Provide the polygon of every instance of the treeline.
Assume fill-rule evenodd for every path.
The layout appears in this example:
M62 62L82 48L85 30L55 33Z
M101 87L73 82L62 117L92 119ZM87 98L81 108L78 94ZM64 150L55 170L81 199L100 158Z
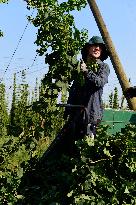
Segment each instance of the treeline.
M0 134L1 136L6 134L11 135L17 136L28 126L29 122L29 118L31 118L32 114L29 108L30 105L30 109L32 104L32 103L38 100L40 91L40 88L38 84L38 83L37 79L36 82L34 90L30 93L28 84L26 82L26 76L24 71L22 71L21 80L19 84L17 84L16 74L14 74L14 79L12 93L12 98L10 99L8 98L7 100L8 93L6 93L5 84L3 83L0 84L0 103L1 107L0 112L2 129ZM10 102L7 101L10 100Z
M117 109L129 110L129 108L125 99L125 97L123 94L120 98L119 93L119 92L117 87L114 87L110 94L109 93L108 100L106 102L105 101L103 105L105 109L106 108Z

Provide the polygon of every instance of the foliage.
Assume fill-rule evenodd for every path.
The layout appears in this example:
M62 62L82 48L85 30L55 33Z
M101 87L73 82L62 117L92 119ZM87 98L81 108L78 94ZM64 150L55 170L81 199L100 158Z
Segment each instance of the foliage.
M119 88L115 87L113 92L110 93L109 98L108 107L111 108L115 109L119 109L119 100L118 89Z
M0 3L4 3L8 2L8 0L0 0Z
M113 106L113 92L111 92L109 96L109 108L112 108Z
M118 88L116 86L114 89L113 103L113 107L114 109L118 109L119 108L119 104L118 93Z
M59 3L57 0L51 1L28 1L29 5L37 9L37 16L33 19L30 18L35 27L38 27L38 31L36 43L38 47L37 52L41 55L46 54L45 61L49 66L49 70L43 81L43 84L46 90L45 92L49 92L53 89L52 97L57 98L59 93L57 92L66 93L68 86L75 76L74 68L76 67L77 63L76 55L77 55L85 42L87 38L87 32L84 30L80 32L76 27L74 21L74 16L70 13L74 10L79 10L86 5L86 1L73 1L69 0L66 2ZM54 84L52 81L54 78Z
M97 133L97 137L94 141L89 137L85 135L84 139L79 139L76 143L78 153L71 157L65 154L58 157L53 156L52 158L47 159L44 155L32 164L28 166L28 170L23 176L21 180L21 184L16 192L19 198L17 204L23 205L26 204L34 205L43 204L110 204L130 204L135 205L136 201L136 184L135 180L136 174L136 154L135 156L136 148L136 126L128 125L121 131L114 136L110 136L107 132L107 126L100 127ZM17 155L16 153L12 162L14 162ZM18 187L20 180L18 177L18 184L16 187ZM24 152L28 153L29 148ZM25 164L27 160L24 157ZM9 187L6 183L4 186ZM26 156L30 157L30 153ZM32 148L31 150L33 154Z
M0 37L4 36L3 35L3 33L0 29Z
M97 138L93 144L91 139L87 137L79 142L78 141L81 155L81 160L78 160L73 173L77 182L73 188L73 185L71 191L68 195L73 198L73 204L135 204L136 202L135 192L136 186L135 180L136 174L136 154L135 156L136 148L136 142L135 144L136 137L135 130L136 132L136 127L127 125L125 129L123 129L121 133L118 133L113 137L106 135L105 130L99 130L99 135L97 135Z
M87 136L74 142L72 134L72 128L67 138L62 137L64 141L73 143L64 143L59 147L58 152L64 151L69 147L74 149L74 153L72 156L65 153L58 156L55 152L52 158L46 158L46 151L51 143L65 123L63 119L63 108L55 106L58 102L58 95L61 94L61 102L66 102L68 88L72 81L78 75L77 64L78 66L77 55L85 42L87 38L86 30L80 31L76 28L72 14L73 10L80 10L86 5L86 1L82 0L78 1L69 0L60 3L56 0L34 0L26 0L29 9L31 7L37 10L37 15L34 19L29 18L33 25L38 28L38 33L36 43L38 47L37 52L41 55L45 55L45 61L49 66L49 70L42 81L38 98L37 95L37 84L32 105L28 101L28 87L25 81L25 76L22 72L23 81L22 85L16 86L16 77L14 77L14 86L12 102L12 108L10 114L10 126L14 125L20 127L22 132L17 132L17 129L10 131L9 136L5 134L0 138L0 162L1 166L0 175L1 188L0 193L0 204L32 205L47 204L107 204L136 204L136 185L135 181L136 175L136 143L136 126L128 126L119 133L114 136L110 136L107 132L107 127L100 127L98 131L96 139L94 141ZM117 98L117 92L114 97L116 103Z
M0 136L5 135L7 132L7 124L9 119L8 118L8 111L6 99L5 94L5 86L2 82L0 85Z
M23 70L22 73L22 78L21 82L17 87L16 82L16 75L14 75L13 91L12 102L10 113L9 133L10 134L16 136L21 133L23 129L25 129L27 121L27 118L28 112L26 112L26 107L28 104L28 94L29 96L28 89L28 85L25 81L25 74Z
M9 0L0 0L0 3L8 3ZM3 37L3 33L0 29L0 37Z
M0 162L1 166L0 173L1 188L0 193L0 204L14 204L21 197L17 192L18 187L20 183L21 179L27 168L31 167L31 162L38 157L40 157L45 149L47 148L47 141L45 137L43 136L39 136L35 136L33 131L32 129L28 131L27 130L27 134L21 135L19 137L9 136L2 136L0 139Z
M85 30L81 31L75 27L74 18L72 14L72 10L81 10L86 5L86 1L82 0L78 1L73 1L69 0L66 2L60 2L56 0L48 1L31 1L27 1L28 7L37 9L37 14L35 18L28 17L29 19L38 30L36 43L38 47L37 52L41 55L45 55L45 63L49 64L49 69L47 73L42 81L42 92L40 92L39 101L38 103L35 103L33 108L40 113L40 114L45 120L46 125L45 130L46 135L51 138L55 137L58 130L60 130L64 123L63 116L63 110L56 106L58 100L58 96L60 96L60 102L65 103L67 99L67 94L69 86L78 73L79 72L77 68L78 64L77 57L83 45L87 39L87 33ZM57 120L57 116L60 116L59 121Z

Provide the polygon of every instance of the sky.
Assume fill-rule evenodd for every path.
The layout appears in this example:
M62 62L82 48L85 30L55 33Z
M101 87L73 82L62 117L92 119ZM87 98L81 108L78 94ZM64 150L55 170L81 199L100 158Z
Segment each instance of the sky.
M37 77L39 81L44 75L47 71L47 66L44 61L44 57L37 56L36 60L34 60L36 56L36 44L34 44L36 37L37 29L31 24L27 22L27 16L32 14L32 11L26 8L27 4L22 0L10 0L8 4L0 4L0 28L4 33L4 37L0 39L0 76L6 84L6 88L9 95L13 94L12 93L13 75L17 71L17 80L20 81L20 71L27 68L26 74L28 83L31 90L35 84L35 80ZM124 69L124 70L129 80L130 77L132 85L136 85L136 69L135 67L136 51L135 47L136 43L136 4L135 0L116 0L112 1L102 0L95 0L99 8L111 37L114 45ZM91 11L87 4L87 7L79 12L74 12L76 26L80 29L84 28L88 30L89 38L90 38L94 35L100 35L100 33ZM110 60L110 57L105 62L109 64L110 70L109 83L105 86L103 98L106 102L108 96L113 90L115 86L118 87L120 96L123 95L117 78ZM36 11L34 11L33 16L36 15Z

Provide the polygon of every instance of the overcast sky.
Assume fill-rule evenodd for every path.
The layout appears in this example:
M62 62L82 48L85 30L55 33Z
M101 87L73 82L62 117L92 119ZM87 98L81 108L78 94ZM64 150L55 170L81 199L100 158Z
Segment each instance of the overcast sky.
M36 29L33 25L29 24L27 25L27 15L31 15L32 11L27 10L26 3L22 0L10 0L8 4L0 4L0 28L4 33L4 37L0 39L0 63L1 75L7 83L8 87L12 86L13 78L13 73L24 68L29 68L27 72L28 80L29 84L33 85L36 77L41 78L47 70L44 61L44 57L38 57L34 63L34 59L36 54L36 46L34 42L36 38ZM123 66L126 74L128 78L131 78L132 85L136 85L136 69L135 67L136 51L135 47L136 43L136 0L116 0L112 1L102 0L96 0L98 5L109 32L115 47ZM100 35L99 30L89 7L88 6L80 12L74 12L76 24L78 28L86 28L89 33L89 38L94 35ZM110 60L111 59L105 60L110 66L111 71L108 84L104 90L104 99L106 99L108 95L115 86L117 86L121 92L119 84ZM20 38L23 35L18 47L17 46ZM15 50L17 50L15 54L12 59L12 56ZM18 74L18 80L20 75Z

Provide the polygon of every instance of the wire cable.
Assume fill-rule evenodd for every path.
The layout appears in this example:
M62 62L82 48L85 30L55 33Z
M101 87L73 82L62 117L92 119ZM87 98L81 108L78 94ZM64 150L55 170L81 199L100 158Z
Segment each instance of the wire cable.
M33 67L34 64L37 58L38 54L37 52L32 63L30 67L29 65L29 67L22 70L16 72L16 74L18 74L22 72L23 71L29 70L32 66Z
M6 68L3 75L2 79L0 81L2 81L4 77L4 76L8 69L10 65L17 50L21 42L24 35L29 24L29 20L26 25L20 38L14 51L12 55ZM33 10L30 16L31 18L33 16L34 10Z

